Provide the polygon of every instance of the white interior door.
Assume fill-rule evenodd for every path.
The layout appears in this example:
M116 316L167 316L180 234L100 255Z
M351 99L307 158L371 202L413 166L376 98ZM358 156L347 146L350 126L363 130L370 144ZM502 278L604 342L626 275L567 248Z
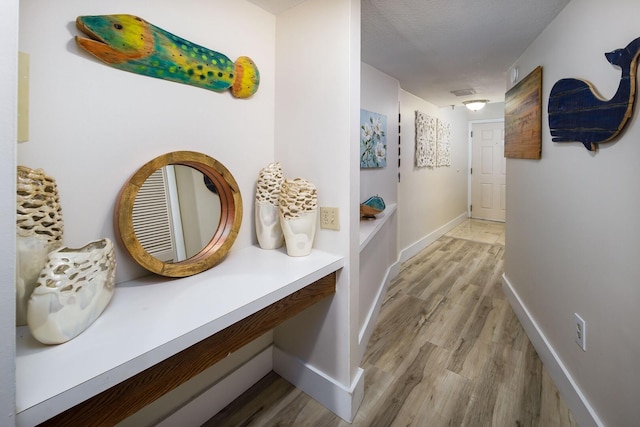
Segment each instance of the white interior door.
M505 200L506 188L506 160L504 156L504 122L472 123L472 158L471 181L471 218L505 221L506 204Z

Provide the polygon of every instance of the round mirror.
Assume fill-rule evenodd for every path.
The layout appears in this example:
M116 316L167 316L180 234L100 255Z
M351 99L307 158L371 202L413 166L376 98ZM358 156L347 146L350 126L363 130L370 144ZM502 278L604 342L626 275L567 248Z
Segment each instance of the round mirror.
M131 256L143 267L157 274L172 277L183 277L199 273L219 263L231 247L238 234L242 218L242 202L238 185L229 171L213 158L200 153L185 151L178 151L159 156L142 166L123 187L116 203L115 214L116 233Z

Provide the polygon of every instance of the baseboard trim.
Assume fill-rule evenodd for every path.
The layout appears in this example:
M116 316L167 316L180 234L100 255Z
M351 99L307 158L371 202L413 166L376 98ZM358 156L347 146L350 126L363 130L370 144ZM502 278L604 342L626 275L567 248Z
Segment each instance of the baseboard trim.
M419 253L421 251L434 242L439 238L460 224L468 218L467 211L432 232L428 234L421 239L401 251L400 258L400 262L403 263Z
M359 339L358 343L359 347L359 360L363 359L369 340L375 328L379 312L390 282L399 274L401 263L399 259L388 268L375 299L374 303L371 307L364 323L359 333Z
M507 297L509 302L541 360L577 422L581 427L594 426L604 426L597 414L573 379L570 373L530 313L507 277L504 273L502 277L503 284L502 288Z
M350 423L352 422L364 396L364 369L359 368L352 383L348 389L312 366L307 364L299 359L286 353L275 346L273 352L273 370L296 387L304 392L341 418Z
M158 427L181 427L187 425L202 425L208 420L241 395L271 371L273 364L273 346L269 346L264 350L201 394L183 406L159 423Z

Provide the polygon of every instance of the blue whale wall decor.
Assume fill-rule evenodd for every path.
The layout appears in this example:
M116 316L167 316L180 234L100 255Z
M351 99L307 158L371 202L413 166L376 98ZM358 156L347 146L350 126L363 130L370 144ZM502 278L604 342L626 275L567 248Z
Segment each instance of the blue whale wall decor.
M610 141L622 131L632 113L636 87L636 78L637 62L640 55L640 37L634 40L625 48L618 49L604 54L606 58L611 64L621 67L622 73L616 94L609 100L606 100L599 96L591 84L583 80L570 78L562 79L555 83L550 94L548 106L548 117L550 130L553 142L582 142L588 151L596 150L596 144Z

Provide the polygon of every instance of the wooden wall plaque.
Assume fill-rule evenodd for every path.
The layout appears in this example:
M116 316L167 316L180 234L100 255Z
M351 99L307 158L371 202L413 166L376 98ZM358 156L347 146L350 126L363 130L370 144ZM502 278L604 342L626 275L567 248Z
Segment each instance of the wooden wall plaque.
M533 159L540 159L541 153L542 101L542 67L539 66L506 93L505 98L505 157L510 158Z
M552 88L549 98L548 107L549 128L551 133L553 142L570 142L577 141L582 142L587 150L592 151L597 150L597 144L611 141L622 132L633 112L636 88L636 74L640 52L640 36L631 42L624 48L605 53L606 59L613 65L620 67L622 72L618 88L614 96L608 100L603 99L590 82L581 79L567 78L557 81Z

